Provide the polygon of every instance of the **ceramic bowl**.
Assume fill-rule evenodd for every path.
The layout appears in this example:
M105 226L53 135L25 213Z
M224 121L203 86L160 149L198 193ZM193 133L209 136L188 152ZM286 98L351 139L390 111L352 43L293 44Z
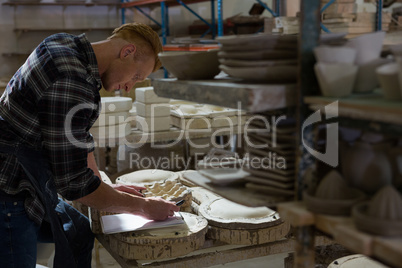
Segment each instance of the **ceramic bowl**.
M209 50L207 51L196 51L198 52L182 51L178 52L172 51L163 52L158 54L163 66L167 69L167 71L177 78L182 80L199 79L212 79L220 72L219 67L218 54L218 50Z
M359 36L349 40L345 46L350 47L355 49L357 53L356 58L355 64L360 65L369 62L379 57L382 49L383 43L385 36L385 32L381 31L370 33Z
M376 70L376 74L378 78L380 85L383 90L385 98L391 100L400 100L401 98L401 86L400 86L398 77L399 67L397 63L390 63L379 67Z
M314 54L316 58L317 62L332 63L354 63L356 56L356 51L354 48L338 46L319 46L315 48L314 49Z
M330 97L344 97L350 95L352 92L358 68L358 67L352 64L338 63L322 63L318 62L320 63L315 64L314 68L322 94L323 96Z
M367 93L371 92L376 88L377 88L379 83L378 78L376 74L376 70L378 67L391 62L393 61L391 59L383 58L378 58L358 66L358 70L354 87L353 92L360 93Z

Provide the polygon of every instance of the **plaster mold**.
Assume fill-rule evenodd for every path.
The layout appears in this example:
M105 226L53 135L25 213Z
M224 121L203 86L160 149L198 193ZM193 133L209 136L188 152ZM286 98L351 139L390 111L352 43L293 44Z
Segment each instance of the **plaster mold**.
M354 206L352 214L356 226L359 230L376 235L389 236L395 236L402 235L402 196L393 186L387 185L380 189L371 200Z
M316 213L332 215L349 215L353 205L365 199L365 195L360 191L349 187L338 171L332 170L323 178L314 194L308 192L304 192L303 198L308 209L309 210Z

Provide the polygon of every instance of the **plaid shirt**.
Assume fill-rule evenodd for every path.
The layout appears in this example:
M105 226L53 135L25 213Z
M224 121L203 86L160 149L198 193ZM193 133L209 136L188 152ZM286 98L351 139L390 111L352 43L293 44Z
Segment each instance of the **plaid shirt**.
M22 67L17 71L8 84L5 92L0 99L0 145L6 144L15 146L20 145L43 150L50 164L52 174L58 193L68 200L74 200L87 195L94 191L100 185L100 181L87 166L87 155L94 150L94 140L88 131L99 115L100 107L100 95L101 81L95 55L91 45L84 34L77 36L62 33L53 35L45 39L28 58ZM13 155L0 154L0 190L10 195L21 194L26 194L25 205L28 216L35 222L40 224L44 217L45 211L26 175Z

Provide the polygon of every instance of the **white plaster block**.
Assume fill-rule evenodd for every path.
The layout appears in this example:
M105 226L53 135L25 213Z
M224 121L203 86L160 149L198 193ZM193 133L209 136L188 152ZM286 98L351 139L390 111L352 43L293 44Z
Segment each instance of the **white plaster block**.
M165 131L170 130L171 120L170 121L170 116L166 117L145 117L136 115L137 124L136 125L138 129L142 130L144 132L154 132Z
M129 117L129 113L127 112L117 112L115 113L101 113L98 118L95 122L93 126L93 127L106 126L110 126L124 123L127 119Z
M139 116L148 117L166 117L170 116L170 104L168 103L161 103L147 104L140 102L135 102L137 113Z
M130 111L132 108L132 99L127 97L103 97L102 96L101 101L102 106L101 113L112 113L124 111Z
M135 90L136 96L136 100L143 103L147 104L160 103L169 103L170 99L157 96L154 91L153 87L143 87L139 88L136 88L136 92Z

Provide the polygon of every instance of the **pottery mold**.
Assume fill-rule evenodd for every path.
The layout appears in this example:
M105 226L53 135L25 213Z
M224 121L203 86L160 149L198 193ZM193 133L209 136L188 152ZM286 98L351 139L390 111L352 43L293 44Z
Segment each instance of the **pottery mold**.
M330 63L346 63L353 64L355 61L356 55L356 51L354 48L339 46L319 46L315 48L314 49L314 54L316 58L317 62Z
M385 31L378 31L376 32L370 33L358 36L349 40L345 46L350 47L355 49L357 53L355 62L357 65L361 65L365 63L369 62L379 57L382 49L383 43L385 36Z
M351 64L337 63L338 64L330 63L317 63L314 67L315 73L317 77L320 88L323 96L330 97L345 97L351 94L352 92L355 81L358 68L357 66Z
M368 194L373 194L380 188L392 182L392 168L387 153L390 148L390 144L385 142L383 143L372 144L365 142L358 141L351 144L345 143L341 143L340 158L342 159L341 164L342 173L348 184L361 190Z
M376 74L384 94L385 99L394 100L400 100L401 98L401 91L402 91L401 87L399 83L399 79L398 75L399 71L399 67L397 63L389 63L384 65L377 68L376 70Z
M307 191L303 193L303 198L308 210L316 213L332 215L341 215L345 216L350 215L352 206L362 201L367 197L362 192L354 188L350 188L339 173L338 171L333 170L326 175L322 180L314 194Z
M358 66L358 70L354 87L353 92L360 93L366 93L371 92L376 88L378 87L379 83L378 77L376 74L376 69L379 67L392 61L391 59L383 58L378 58Z

